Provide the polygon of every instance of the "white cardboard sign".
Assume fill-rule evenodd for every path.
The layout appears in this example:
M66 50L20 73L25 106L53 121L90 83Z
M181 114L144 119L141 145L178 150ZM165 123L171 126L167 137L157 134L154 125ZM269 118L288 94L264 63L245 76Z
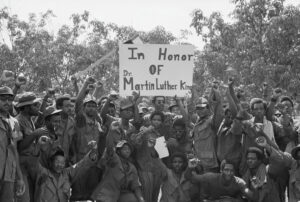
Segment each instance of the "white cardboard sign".
M130 96L133 91L140 91L142 96L185 96L192 85L194 61L194 50L193 46L187 45L171 45L149 44L119 44L119 64L120 68L119 77L120 96Z

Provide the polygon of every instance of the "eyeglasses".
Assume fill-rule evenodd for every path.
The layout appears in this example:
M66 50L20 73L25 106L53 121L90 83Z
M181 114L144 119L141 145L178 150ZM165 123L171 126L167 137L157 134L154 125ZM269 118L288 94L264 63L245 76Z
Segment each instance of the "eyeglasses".
M277 113L279 114L273 114L277 117L279 117L283 114L281 114Z
M0 96L0 100L3 102L7 101L12 102L14 100L13 96Z

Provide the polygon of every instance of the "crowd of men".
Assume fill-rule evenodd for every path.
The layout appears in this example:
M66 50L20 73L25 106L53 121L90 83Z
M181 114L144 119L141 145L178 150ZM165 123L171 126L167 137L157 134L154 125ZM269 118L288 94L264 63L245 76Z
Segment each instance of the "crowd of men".
M208 93L194 100L193 110L188 109L183 99L176 96L170 100L162 96L155 96L150 99L140 96L136 92L130 97L122 98L113 92L104 96L104 86L91 77L87 77L80 90L78 90L77 79L73 77L74 95L60 94L49 89L43 97L38 97L34 92L24 92L17 94L23 82L18 77L12 90L3 80L0 93L0 202L60 202L89 200L99 202L221 202L241 201L256 202L296 202L300 200L300 149L299 143L300 121L296 119L299 112L299 96L292 97L284 95L280 89L276 89L270 98L266 97L247 99L244 93L235 91L234 80L229 80L226 94L222 95L216 82ZM169 153L169 157L159 158L159 152L155 148L156 140L163 136Z

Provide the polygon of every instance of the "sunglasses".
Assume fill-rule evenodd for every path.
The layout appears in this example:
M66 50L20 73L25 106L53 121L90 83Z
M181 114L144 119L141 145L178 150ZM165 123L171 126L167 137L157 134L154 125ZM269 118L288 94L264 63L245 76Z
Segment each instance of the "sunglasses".
M7 101L12 102L14 100L13 96L0 96L0 100L4 102Z

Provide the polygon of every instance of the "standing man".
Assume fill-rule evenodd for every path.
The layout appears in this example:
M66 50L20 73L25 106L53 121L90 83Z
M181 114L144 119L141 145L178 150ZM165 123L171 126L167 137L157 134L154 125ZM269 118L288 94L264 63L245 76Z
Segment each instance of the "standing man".
M69 165L71 160L70 157L69 152L72 140L74 136L75 132L75 122L73 118L72 117L72 107L71 98L68 96L62 96L56 99L56 109L61 110L61 119L59 127L57 132L59 137L60 137L61 145L64 152L64 156L66 160L67 165ZM75 160L74 158L72 163L76 164Z
M95 99L91 98L85 98L89 92L88 86L95 83L95 81L92 77L88 77L85 81L77 97L75 104L75 134L73 138L73 151L75 151L75 158L74 158L76 162L80 161L90 150L89 143L91 142L95 142L99 143L99 139L102 138L102 131L101 126L102 120L99 115L97 111L97 103ZM93 190L97 185L102 175L102 170L95 166L91 166L87 172L80 174L72 186L72 192L71 201L85 200L89 200Z
M0 201L7 202L13 202L15 197L14 188L16 182L16 195L22 195L25 191L25 186L22 173L20 167L18 154L16 146L16 141L22 137L17 120L10 116L9 112L11 108L14 95L12 89L5 86L0 88Z
M196 157L203 162L203 166L206 173L207 171L214 172L218 172L219 168L218 167L218 163L216 153L216 137L217 131L220 125L223 118L223 112L220 93L216 90L212 88L211 98L211 102L214 106L210 107L208 100L202 97L197 100L196 107L196 111L198 116L198 120L194 127L193 132L194 148ZM213 113L211 112L211 108L213 109Z
M34 93L30 92L26 92L20 96L19 100L16 106L20 112L16 118L20 125L20 129L23 134L23 139L18 142L18 149L20 156L20 161L22 172L24 176L24 179L26 187L26 192L22 196L18 197L18 201L26 202L29 201L33 201L35 183L36 173L36 168L38 160L38 153L36 150L36 141L41 135L45 134L43 130L36 130L35 124L32 119L39 115L39 103L40 99L38 99Z

